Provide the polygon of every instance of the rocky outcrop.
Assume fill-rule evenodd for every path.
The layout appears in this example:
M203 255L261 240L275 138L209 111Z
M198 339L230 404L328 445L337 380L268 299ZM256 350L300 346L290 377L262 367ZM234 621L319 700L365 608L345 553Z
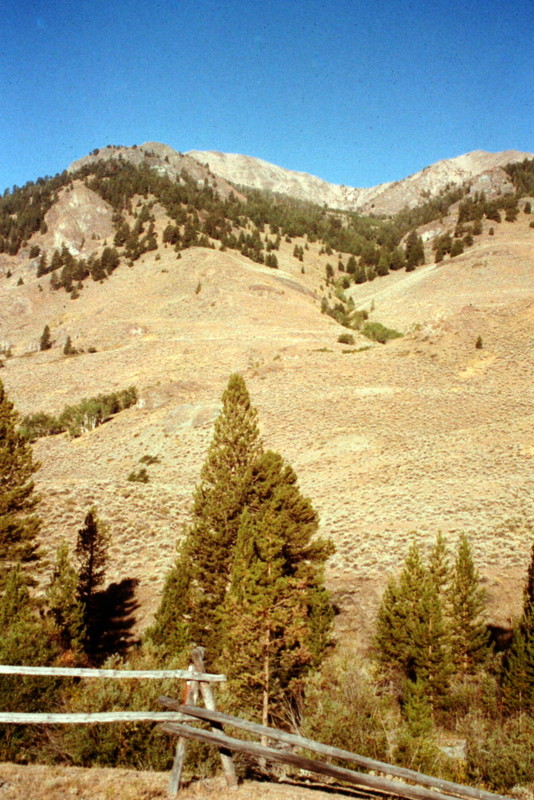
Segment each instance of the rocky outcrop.
M60 250L64 244L73 255L90 252L100 246L103 241L113 236L114 228L112 221L113 208L97 194L77 180L72 187L62 192L57 202L50 208L45 217L48 233L43 237L42 244L49 250Z

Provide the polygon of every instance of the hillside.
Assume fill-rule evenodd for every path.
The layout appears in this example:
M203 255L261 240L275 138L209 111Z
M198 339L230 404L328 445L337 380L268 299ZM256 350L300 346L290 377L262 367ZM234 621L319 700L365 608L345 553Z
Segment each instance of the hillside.
M36 480L43 499L43 548L50 558L62 537L73 543L87 507L94 502L111 527L113 540L109 581L133 587L136 629L145 626L156 606L166 571L171 564L210 437L222 390L231 372L242 372L258 412L265 445L281 452L296 469L301 485L320 513L321 532L332 537L338 549L328 568L328 583L339 607L338 632L364 641L386 579L399 566L414 530L425 541L432 541L440 528L452 542L461 529L469 533L487 585L494 624L507 626L518 608L531 539L524 526L532 519L532 409L531 346L534 323L533 273L534 231L523 211L515 222L498 224L490 236L488 224L462 256L349 286L347 294L374 319L408 334L386 346L374 345L354 331L355 346L347 348L336 340L345 329L320 311L321 297L333 295L324 278L328 257L321 242L293 236L279 242L278 269L271 269L234 250L191 247L178 251L160 238L170 218L158 202L151 210L158 245L100 281L86 280L81 294L52 291L26 254L1 257L6 271L0 293L0 339L13 349L0 376L21 413L55 412L83 398L136 385L140 403L93 431L70 441L63 434L37 440L34 451L43 465ZM77 182L61 192L46 217L48 231L32 238L48 249L62 242L87 257L100 251L115 228L113 208ZM126 480L150 456L149 484ZM50 351L37 352L43 326L49 324L55 344ZM67 357L61 352L68 335L81 354ZM483 338L483 350L474 349L478 335ZM443 232L447 218L433 232ZM303 261L294 252L302 246Z
M461 185L468 181L473 182L473 191L484 191L489 196L513 190L512 184L502 168L509 163L531 158L532 154L510 150L499 153L476 151L454 158L440 161L404 179L381 184L366 189L333 184L311 175L282 168L259 159L244 155L192 150L186 154L209 167L211 171L232 183L288 195L330 207L365 213L393 215L405 207L412 208L421 203L425 198L437 195L448 187Z

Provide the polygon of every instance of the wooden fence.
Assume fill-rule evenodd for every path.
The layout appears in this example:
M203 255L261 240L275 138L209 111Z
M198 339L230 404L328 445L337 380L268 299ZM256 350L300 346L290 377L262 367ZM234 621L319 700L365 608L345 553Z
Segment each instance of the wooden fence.
M186 681L183 697L185 703L195 703L198 695L199 682L206 707L215 711L216 707L211 685L226 681L226 675L206 673L204 669L203 648L196 648L192 654L192 663L188 670L122 670L0 665L0 675L9 675L51 677L69 677L110 679L174 679ZM0 723L7 724L84 724L130 722L143 722L164 723L188 721L192 718L176 711L117 711L119 712L62 713L0 712ZM179 738L176 750L169 786L169 793L174 796L178 793L185 753L185 738ZM231 758L226 754L221 754L221 760L229 786L237 786L237 780Z
M375 794L418 800L450 800L455 797L464 800L511 800L504 796L444 780L369 758L276 729L264 726L217 711L211 684L226 680L225 676L204 672L204 648L195 648L191 655L192 663L188 670L145 671L23 667L0 666L0 674L47 675L56 677L127 678L174 678L186 681L182 702L165 696L159 698L160 705L171 710L158 712L116 712L77 714L0 713L0 723L33 724L65 724L156 721L161 729L178 736L173 766L169 783L169 793L175 797L179 790L187 742L192 739L214 745L219 751L227 785L234 788L238 784L230 752L240 752L257 758L294 766L301 770L327 776ZM222 725L228 725L277 743L278 747L271 747L227 736ZM364 773L297 754L295 748L351 763L370 771ZM211 730L191 727L195 721L209 722ZM196 706L199 695L203 698L205 709ZM376 775L377 771L388 777Z
M314 772L369 790L373 793L415 800L450 800L454 798L481 800L510 800L510 798L490 792L440 779L405 768L369 758L293 734L248 721L223 713L185 705L166 697L160 697L158 702L165 707L179 710L192 721L196 719L209 722L219 730L210 731L194 728L189 724L163 723L160 728L186 738L195 739L222 748L297 767L308 772ZM351 762L372 771L385 773L387 778L367 773L363 773L299 755L288 749L278 749L230 737L221 732L223 724L296 748ZM409 781L414 785L391 780L391 777Z

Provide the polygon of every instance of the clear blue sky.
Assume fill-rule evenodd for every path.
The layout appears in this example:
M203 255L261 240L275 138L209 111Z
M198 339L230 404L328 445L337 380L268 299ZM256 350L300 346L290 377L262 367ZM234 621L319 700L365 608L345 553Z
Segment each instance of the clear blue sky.
M464 0L330 0L153 0L4 0L0 49L0 189L58 172L97 146L162 141L181 151L195 149L245 153L292 169L312 173L333 182L362 187L402 178L433 162L476 149L534 151L534 0Z

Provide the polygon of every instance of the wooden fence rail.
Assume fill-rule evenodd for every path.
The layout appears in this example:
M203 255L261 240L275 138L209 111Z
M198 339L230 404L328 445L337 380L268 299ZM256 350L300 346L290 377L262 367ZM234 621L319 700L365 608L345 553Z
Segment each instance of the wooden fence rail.
M195 648L191 655L192 663L188 670L109 670L50 667L29 667L0 665L0 675L129 679L175 679L186 681L183 702L165 696L159 697L159 703L170 711L127 711L84 713L46 713L0 712L0 724L85 724L123 722L157 722L160 728L179 737L168 791L175 797L179 789L187 740L194 739L214 745L219 749L223 768L228 786L236 787L237 781L230 753L234 751L273 761L292 765L306 771L328 776L376 793L412 800L450 800L454 797L464 800L511 800L506 797L419 773L411 770L371 759L299 736L251 722L217 711L211 685L226 680L225 675L205 673L202 648ZM223 725L229 725L256 735L311 752L349 761L365 769L385 773L386 777L356 771L300 755L290 750L278 749L230 737L223 732ZM212 730L197 729L189 724L201 720L209 722ZM199 708L195 704L199 692L204 700L205 708ZM390 779L394 777L412 782L403 783Z
M296 747L330 757L349 761L363 768L384 773L389 776L411 781L420 785L434 788L456 797L471 798L475 800L505 800L503 796L473 787L467 786L420 773L413 770L366 757L274 728L268 727L217 711L212 711L194 706L183 705L171 698L162 695L157 701L163 706L184 714L184 721L191 722L191 718L217 723L221 726L225 724L248 732ZM432 792L432 797L436 798L436 793Z
M14 712L0 712L0 724L96 724L122 722L163 722L172 721L177 722L190 721L190 717L174 712L155 712L141 711L135 712L123 711L115 712L62 713Z
M185 670L123 670L76 668L44 667L0 665L0 674L6 674L59 677L107 678L130 679L163 679L172 678L186 680L193 679L191 671ZM212 674L203 672L194 674L194 681L211 682L226 682L226 676L222 674Z
M352 770L302 756L289 752L230 737L222 733L193 728L184 724L164 723L159 726L164 730L186 738L193 739L232 751L294 766L302 770L332 777L344 782L381 793L410 800L451 800L451 796L420 787L399 783L372 775L356 772Z
M8 675L62 678L69 677L107 679L174 679L185 681L184 702L195 702L199 687L208 708L216 709L211 684L225 682L226 676L222 674L213 674L205 672L203 658L204 652L202 648L195 648L191 656L193 661L188 670L130 670L0 665L0 675ZM126 722L142 722L163 723L188 721L192 718L175 711L141 711L137 712L117 711L116 712L62 713L0 712L0 724L94 724ZM178 793L185 751L185 739L182 739L176 749L169 787L170 794L174 796ZM231 757L225 753L220 756L228 784L232 786L238 785Z
M184 724L164 723L158 727L179 736L214 745L218 748L241 753L281 763L292 765L300 769L328 776L349 784L368 789L379 794L415 800L451 800L451 794L446 794L430 788L405 784L369 774L361 773L325 762L316 760L285 751L230 737L223 733L194 728ZM506 797L487 793L494 800L511 800Z

